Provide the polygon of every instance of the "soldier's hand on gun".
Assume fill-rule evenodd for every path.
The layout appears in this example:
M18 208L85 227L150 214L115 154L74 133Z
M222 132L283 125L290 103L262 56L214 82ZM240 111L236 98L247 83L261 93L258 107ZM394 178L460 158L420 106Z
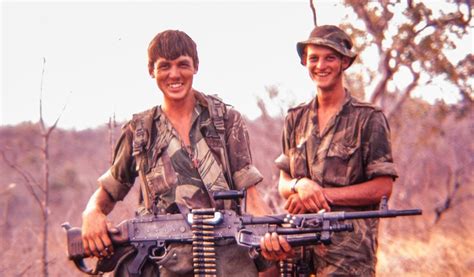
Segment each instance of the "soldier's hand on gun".
M95 210L87 211L87 210L83 213L82 236L82 240L86 256L90 256L92 255L99 258L110 257L114 251L111 239L110 238L109 233L118 233L117 229L112 227L111 223L107 219L106 215L99 211Z
M299 180L295 189L296 189L298 195L301 202L306 210L310 212L318 212L323 209L328 212L330 211L330 207L327 201L321 186L312 180L308 178L304 178Z
M284 206L284 209L288 211L291 214L302 214L307 212L307 210L305 207L298 194L294 193L289 196Z
M262 256L267 260L272 261L276 261L283 260L290 257L294 256L294 251L287 241L286 241L284 237L280 236L276 233L268 233L263 237L262 237L260 242L261 252Z

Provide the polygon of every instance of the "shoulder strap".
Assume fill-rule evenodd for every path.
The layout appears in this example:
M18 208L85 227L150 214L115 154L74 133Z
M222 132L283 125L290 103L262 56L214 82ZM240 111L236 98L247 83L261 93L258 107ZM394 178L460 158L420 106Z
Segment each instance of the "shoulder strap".
M208 98L208 102L210 114L213 121L213 123L218 133L223 134L225 133L225 130L224 119L226 115L226 106L224 102L216 95L209 95Z
M141 196L144 202L145 208L150 211L152 205L150 201L152 197L151 195L146 177L146 173L148 172L149 168L147 156L147 150L149 149L151 142L150 138L153 121L156 112L157 106L152 109L138 114L133 115L132 123L133 135L133 155L136 160L136 169L138 172L140 180Z
M225 175L226 173L228 181L230 189L236 189L233 183L232 174L230 169L229 158L226 145L225 134L225 120L227 115L227 111L226 104L216 95L208 95L206 98L208 105L211 119L218 134L219 135L222 147L223 157L222 161L225 171Z

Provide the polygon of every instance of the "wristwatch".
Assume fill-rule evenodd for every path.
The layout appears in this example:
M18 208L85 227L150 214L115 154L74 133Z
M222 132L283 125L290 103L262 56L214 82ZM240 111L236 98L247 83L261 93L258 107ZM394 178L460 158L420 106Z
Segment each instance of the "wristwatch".
M296 184L303 178L294 178L296 179L292 179L290 182L290 188L292 193L297 193L296 188Z

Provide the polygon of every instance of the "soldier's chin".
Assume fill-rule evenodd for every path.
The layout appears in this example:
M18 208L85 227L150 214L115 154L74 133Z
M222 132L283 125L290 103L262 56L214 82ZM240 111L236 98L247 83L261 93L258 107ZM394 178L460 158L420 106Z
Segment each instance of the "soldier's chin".
M171 100L182 100L187 94L185 90L183 89L184 90L177 91L173 91L167 90L165 97L166 97Z

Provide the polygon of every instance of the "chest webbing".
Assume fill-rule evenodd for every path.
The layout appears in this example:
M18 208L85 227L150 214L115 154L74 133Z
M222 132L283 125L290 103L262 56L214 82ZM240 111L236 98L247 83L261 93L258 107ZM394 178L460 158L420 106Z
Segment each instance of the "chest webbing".
M228 178L225 178L221 168L212 154L204 138L197 142L196 147L196 156L198 160L207 162L200 163L197 168L203 182L210 197L211 203L214 203L212 197L212 192L215 191L227 190L234 187L233 185L227 150L225 140L225 123L226 109L225 105L220 99L215 96L208 96L198 95L198 97L203 97L207 103L210 116L214 126L219 136L221 144L219 148L220 160ZM141 195L145 208L150 212L154 204L155 195L152 195L146 176L150 168L148 161L148 157L150 150L151 143L151 138L154 126L154 118L157 111L157 106L151 110L146 112L134 115L132 120L133 132L133 155L136 160L136 167L140 180ZM154 140L159 140L160 132L156 132ZM164 142L165 145L170 145L172 139L168 137L168 141Z

